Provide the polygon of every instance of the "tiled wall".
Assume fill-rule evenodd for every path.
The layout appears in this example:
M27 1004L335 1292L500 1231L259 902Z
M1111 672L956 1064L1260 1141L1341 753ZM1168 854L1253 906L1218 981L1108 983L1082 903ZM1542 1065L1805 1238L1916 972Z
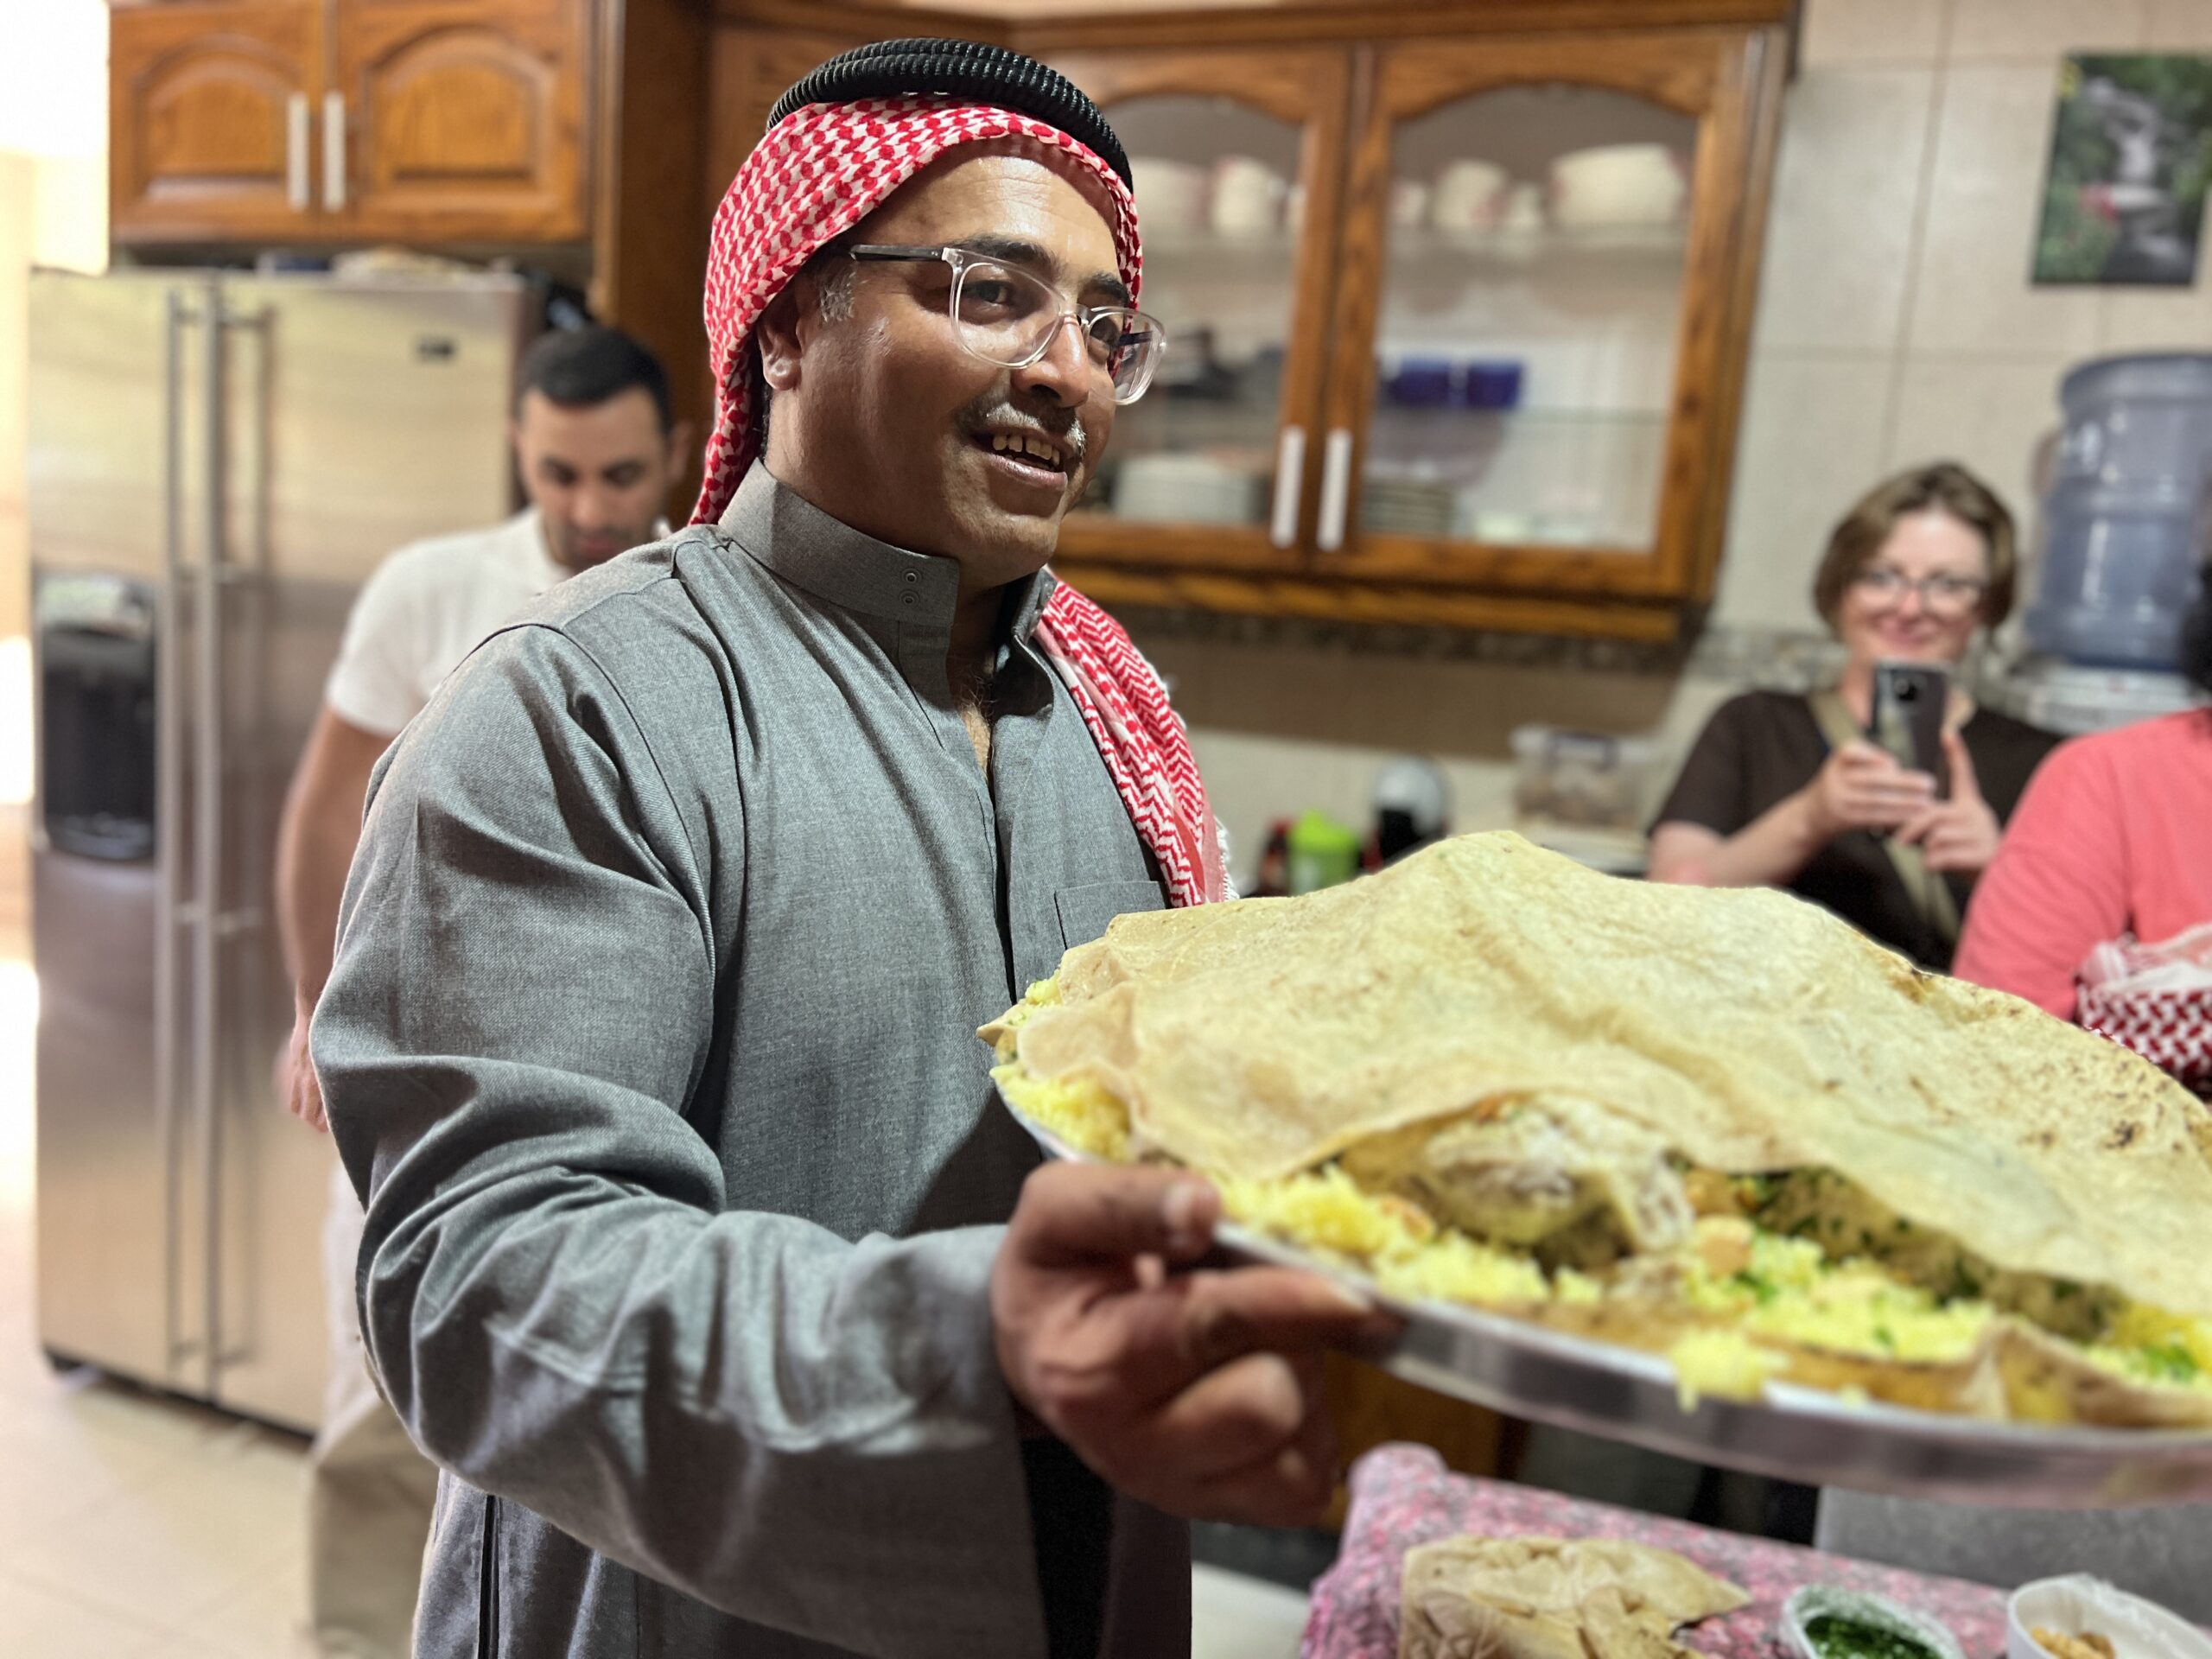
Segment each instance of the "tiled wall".
M27 280L33 244L35 166L31 158L0 150L0 640L24 633L28 628L28 524L25 499L27 397Z
M2212 0L1812 0L1807 9L1801 74L1789 95L1718 615L1730 623L1792 626L1808 624L1806 571L1834 513L1873 478L1918 460L1950 454L1990 479L2026 522L2034 510L2033 467L2038 444L2056 429L2056 383L2069 365L2106 352L2212 346L2212 284L2180 291L2032 287L2026 276L2050 142L2058 59L2080 50L2212 50Z
M98 270L106 263L106 10L101 0L0 0L0 642L24 633L28 626L27 531L22 499L25 403L24 277L32 262ZM22 712L5 673L0 673L0 724L15 721Z
M2030 524L2035 452L2056 427L2056 385L2069 365L2107 351L2212 347L2212 275L2186 291L2033 288L2027 278L2062 54L2094 49L2212 51L2212 0L1807 0L1800 73L1789 89L1724 563L1713 620L1719 628L1815 630L1809 582L1828 527L1848 502L1884 474L1919 460L1953 456L1989 478ZM1311 804L1364 824L1369 786L1381 762L1404 749L1435 753L1455 784L1461 828L1504 821L1511 783L1506 734L1524 719L1659 735L1679 749L1733 684L1708 677L1389 660L1315 647L1143 639L1173 675L1211 785L1249 870L1250 847L1269 820Z

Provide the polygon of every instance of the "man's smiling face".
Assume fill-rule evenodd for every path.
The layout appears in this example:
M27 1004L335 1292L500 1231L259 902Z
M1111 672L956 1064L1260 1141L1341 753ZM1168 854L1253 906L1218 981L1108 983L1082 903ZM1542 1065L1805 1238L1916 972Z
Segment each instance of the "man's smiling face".
M890 543L960 561L968 592L995 588L1032 573L1052 556L1062 517L1080 498L1109 439L1115 410L1109 375L1096 364L1074 323L1062 323L1038 362L1012 370L973 355L950 315L950 265L934 262L861 264L831 276L832 303L799 284L772 309L760 331L762 368L773 394L767 463L777 478L840 520ZM1112 232L1099 209L1061 173L1028 156L981 149L956 151L917 175L849 235L844 243L962 246L1032 274L1058 291L1060 310L1123 302Z

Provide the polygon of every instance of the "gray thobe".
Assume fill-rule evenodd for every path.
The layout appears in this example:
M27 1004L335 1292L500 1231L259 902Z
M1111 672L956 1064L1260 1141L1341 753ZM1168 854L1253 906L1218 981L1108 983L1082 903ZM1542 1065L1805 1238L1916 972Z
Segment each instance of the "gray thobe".
M988 1052L972 1033L1119 912L1160 907L1163 887L1071 699L1029 643L1050 575L1009 590L988 784L946 681L957 567L874 541L821 513L754 467L718 528L694 529L569 582L474 653L397 742L375 781L312 1046L341 1154L368 1207L358 1289L372 1365L410 1433L444 1470L418 1623L417 1654L547 1656L1170 1654L1188 1649L1188 1543L1179 1525L1109 1495L1055 1442L1021 1440L995 1357L985 1290L994 1251L1034 1152L989 1096Z

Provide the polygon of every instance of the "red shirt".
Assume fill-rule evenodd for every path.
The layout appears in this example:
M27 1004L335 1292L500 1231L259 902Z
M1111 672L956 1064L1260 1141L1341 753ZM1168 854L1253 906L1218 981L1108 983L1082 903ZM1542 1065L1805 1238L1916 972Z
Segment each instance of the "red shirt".
M2094 946L2126 932L2152 944L2212 919L2212 709L2198 709L2069 741L2039 767L2006 829L1998 855L1977 883L1953 969L1959 977L2013 993L2069 1020L2075 1013L2075 971Z

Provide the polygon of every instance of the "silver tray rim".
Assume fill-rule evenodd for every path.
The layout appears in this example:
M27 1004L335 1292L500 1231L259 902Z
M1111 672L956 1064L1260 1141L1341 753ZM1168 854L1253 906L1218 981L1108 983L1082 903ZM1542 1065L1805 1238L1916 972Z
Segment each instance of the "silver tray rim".
M1217 1251L1224 1260L1300 1268L1347 1283L1407 1323L1395 1347L1366 1357L1392 1375L1491 1409L1679 1457L1783 1479L1883 1494L2005 1508L2087 1510L2163 1505L2212 1500L2212 1431L2026 1425L1928 1412L1877 1402L1857 1403L1798 1384L1771 1382L1755 1402L1701 1396L1691 1410L1681 1407L1673 1368L1661 1357L1456 1304L1393 1299L1365 1275L1224 1221L1214 1229ZM1096 1162L999 1095L1001 1105L1049 1158L1071 1162Z

